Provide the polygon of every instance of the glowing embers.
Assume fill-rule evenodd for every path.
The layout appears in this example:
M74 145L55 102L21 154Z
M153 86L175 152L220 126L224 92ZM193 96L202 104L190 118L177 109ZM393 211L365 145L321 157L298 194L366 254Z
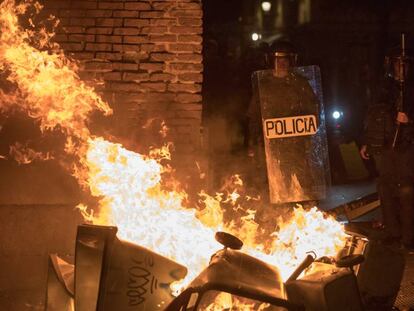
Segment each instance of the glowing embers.
M215 291L211 291L204 295L199 308L200 310L213 311L231 310L244 311L252 311L250 310L260 311L267 310L270 306L270 304L242 297L228 293Z

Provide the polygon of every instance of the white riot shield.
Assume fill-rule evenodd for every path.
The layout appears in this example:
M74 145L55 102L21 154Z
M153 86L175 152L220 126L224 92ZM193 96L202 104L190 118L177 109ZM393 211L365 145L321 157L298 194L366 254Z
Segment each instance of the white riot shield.
M283 78L274 77L273 70L256 71L253 75L253 86L255 99L260 106L263 130L269 188L270 201L276 204L324 199L326 192L327 184L330 180L330 175L327 144L320 74L319 68L315 66L297 67L287 77Z

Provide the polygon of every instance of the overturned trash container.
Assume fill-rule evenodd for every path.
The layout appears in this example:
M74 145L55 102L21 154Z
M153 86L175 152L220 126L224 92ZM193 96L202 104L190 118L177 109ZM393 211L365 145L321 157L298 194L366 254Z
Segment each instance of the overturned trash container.
M116 237L117 228L108 226L80 225L78 229L76 243L74 265L56 255L49 255L48 284L46 299L46 310L51 311L73 310L78 311L103 310L144 310L148 311L161 310L174 298L170 288L171 283L183 279L187 273L187 269L183 266L158 254L138 245L121 240Z

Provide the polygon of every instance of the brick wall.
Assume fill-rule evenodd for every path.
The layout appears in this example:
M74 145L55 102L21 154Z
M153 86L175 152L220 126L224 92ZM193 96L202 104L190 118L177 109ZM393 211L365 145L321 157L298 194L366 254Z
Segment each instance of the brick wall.
M146 146L157 143L160 122L164 119L169 129L169 139L175 143L177 153L181 155L190 155L195 153L199 147L202 100L201 95L202 69L202 12L200 0L125 1L89 1L45 0L43 13L56 15L61 20L55 39L63 48L65 52L81 62L82 68L81 77L86 80L100 80L105 82L101 85L95 84L97 88L114 109L114 116L109 125L115 133L123 139L132 148Z

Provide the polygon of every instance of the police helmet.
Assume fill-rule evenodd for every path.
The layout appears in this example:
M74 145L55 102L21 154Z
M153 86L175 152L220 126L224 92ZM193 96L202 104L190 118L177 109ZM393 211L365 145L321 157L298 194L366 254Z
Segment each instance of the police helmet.
M291 66L295 66L297 62L298 53L296 48L291 42L284 40L282 41L276 41L271 44L269 48L268 57L269 61L269 65L274 65L274 61L279 57L289 58Z
M394 71L395 65L399 64L405 67L405 72L412 64L414 59L412 50L405 48L404 51L400 45L391 48L387 50L386 55L384 61L385 72L387 76L394 77L395 72Z

